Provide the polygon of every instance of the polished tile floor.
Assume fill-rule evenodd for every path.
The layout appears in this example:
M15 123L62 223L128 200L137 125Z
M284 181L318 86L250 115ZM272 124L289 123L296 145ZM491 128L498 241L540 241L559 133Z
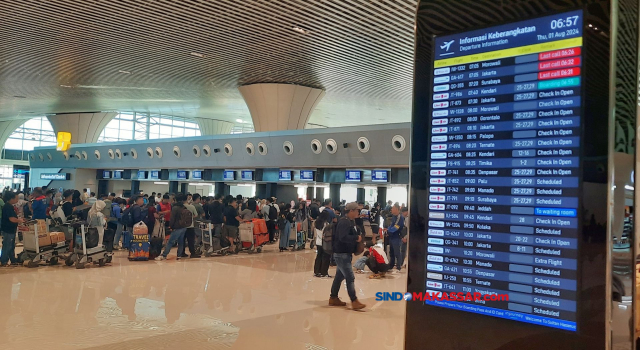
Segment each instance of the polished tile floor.
M407 274L393 275L381 280L370 280L367 275L356 275L356 287L359 299L368 305L364 312L326 306L332 279L312 278L315 251L276 253L277 245L270 245L260 254L178 260L171 254L168 261L128 262L124 252L118 252L111 266L89 268L82 270L64 266L44 266L32 269L20 267L0 269L0 349L196 349L390 349L403 349L405 302L375 302L375 292L396 292L405 290ZM348 300L344 285L340 294L343 300Z

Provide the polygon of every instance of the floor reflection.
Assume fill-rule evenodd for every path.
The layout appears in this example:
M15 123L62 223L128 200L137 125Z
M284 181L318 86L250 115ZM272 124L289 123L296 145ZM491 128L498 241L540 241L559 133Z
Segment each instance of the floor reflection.
M21 349L45 345L49 349L154 349L175 347L190 348L201 345L214 349L247 349L254 346L263 349L402 349L404 328L404 302L375 302L375 293L404 291L407 275L395 275L383 280L369 280L366 275L356 275L357 296L369 306L364 313L326 307L331 280L311 277L316 252L310 251L278 253L272 245L262 254L206 258L193 260L154 262L129 262L121 251L111 266L81 270L64 266L42 267L34 269L12 268L0 270L0 349ZM341 292L344 301L348 299L345 290Z

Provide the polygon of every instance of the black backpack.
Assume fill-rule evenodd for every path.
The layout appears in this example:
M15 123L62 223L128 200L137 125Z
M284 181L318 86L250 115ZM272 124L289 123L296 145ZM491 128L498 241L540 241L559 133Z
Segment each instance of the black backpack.
M121 216L120 222L126 227L132 227L134 223L133 222L133 218L132 213L131 211L134 205L132 205L127 208L124 211Z
M338 223L331 223L331 224L324 227L323 231L323 235L322 244L323 252L328 254L332 254L333 250L333 235L334 235L337 224Z
M278 219L278 215L277 210L273 205L270 205L269 208L269 220L271 221L275 221Z

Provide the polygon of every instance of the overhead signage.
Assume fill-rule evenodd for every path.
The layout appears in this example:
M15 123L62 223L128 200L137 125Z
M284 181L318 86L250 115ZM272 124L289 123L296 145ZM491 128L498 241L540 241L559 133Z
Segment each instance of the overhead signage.
M345 175L345 181L352 182L360 182L362 177L362 171L356 170L346 170Z
M389 181L388 177L389 171L385 170L373 170L371 174L371 181L374 182L387 182Z
M223 174L223 180L228 181L234 181L235 179L235 171L231 170L225 170Z
M428 117L432 126L428 148L430 159L428 219L426 291L432 293L462 293L480 291L484 294L509 296L508 300L487 300L480 304L472 300L430 300L426 304L571 331L577 331L577 297L580 293L578 259L579 225L581 221L580 192L582 105L582 46L583 12L579 10L459 34L436 37L433 70L433 103Z
M137 178L140 179L147 179L147 171L138 171L137 174Z
M40 175L40 179L45 180L70 180L70 174L68 173L41 173Z
M57 135L57 143L56 150L59 151L66 151L68 150L70 145L71 145L71 133L69 132L58 132Z
M115 170L117 171L113 171L113 179L122 179L123 177L123 171Z
M110 179L111 177L111 171L103 171L102 178L105 179Z
M280 170L279 173L279 180L282 181L292 181L292 171L288 170Z
M159 173L161 173L157 170L151 170L149 173L149 178L152 179L156 180L160 178Z
M242 170L241 173L241 179L245 181L253 181L253 176L254 172L250 170Z
M314 181L314 171L312 170L301 170L300 173L300 180L303 181Z
M187 171L179 170L177 172L177 179L181 180L185 180L188 179L188 175Z
M196 170L191 172L192 178L192 179L197 180L202 180L202 171L198 170Z

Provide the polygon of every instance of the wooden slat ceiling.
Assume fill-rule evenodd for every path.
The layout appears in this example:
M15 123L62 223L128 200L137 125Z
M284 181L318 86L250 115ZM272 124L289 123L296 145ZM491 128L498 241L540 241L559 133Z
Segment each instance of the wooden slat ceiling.
M0 118L15 118L46 113L131 110L204 117L233 121L240 119L250 121L249 113L237 89L239 85L263 82L292 83L327 89L327 93L309 122L320 125L336 126L409 121L411 102L415 0L272 0L181 0L1 0L0 5Z

